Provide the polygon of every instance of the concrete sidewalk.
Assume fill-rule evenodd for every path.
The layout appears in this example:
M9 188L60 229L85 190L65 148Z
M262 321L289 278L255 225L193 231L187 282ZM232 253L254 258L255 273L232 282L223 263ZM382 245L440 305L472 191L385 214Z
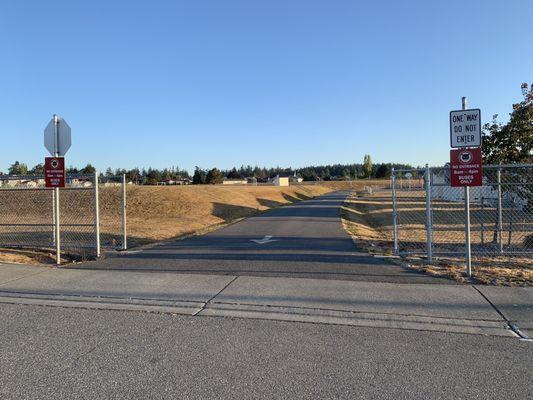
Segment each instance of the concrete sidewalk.
M533 336L533 288L512 288L459 285L432 285L291 278L128 271L78 270L33 266L0 264L0 303L35 304L68 307L149 311L191 315L239 317L387 328L478 334L527 338Z

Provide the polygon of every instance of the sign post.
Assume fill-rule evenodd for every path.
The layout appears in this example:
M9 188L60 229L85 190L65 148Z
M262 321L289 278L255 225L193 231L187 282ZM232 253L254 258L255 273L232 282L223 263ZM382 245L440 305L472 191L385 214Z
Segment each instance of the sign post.
M60 220L59 197L59 187L64 187L65 183L64 161L63 157L71 146L71 130L66 121L54 114L53 119L49 122L44 131L44 145L53 157L49 157L45 158L45 177L46 187L50 187L54 188L53 197L53 210L54 234L56 249L56 264L60 265L61 261L60 256Z
M465 243L466 273L469 278L472 274L471 267L470 204L470 186L482 186L482 169L481 140L481 113L479 109L475 109L467 110L467 104L466 97L462 97L462 109L457 111L450 111L450 144L453 149L450 152L450 182L452 187L464 187L465 221Z
M471 247L470 224L470 198L469 186L465 186L464 189L465 214L465 232L466 240L465 244L466 258L466 273L468 277L471 277ZM462 110L466 110L467 106L467 102L466 97L462 97ZM475 141L473 139L472 143ZM468 138L468 136L465 137Z

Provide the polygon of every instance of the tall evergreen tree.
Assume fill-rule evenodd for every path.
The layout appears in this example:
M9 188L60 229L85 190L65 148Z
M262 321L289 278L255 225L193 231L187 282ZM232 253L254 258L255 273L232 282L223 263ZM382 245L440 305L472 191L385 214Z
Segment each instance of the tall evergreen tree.
M206 183L211 184L221 184L223 181L223 176L221 172L216 168L210 169L206 176Z
M230 179L242 179L242 175L235 167L227 174L227 178ZM241 169L242 170L243 170L242 166Z
M36 165L29 171L30 176L31 175L43 175L44 173L44 167L42 163L40 163Z
M85 174L93 174L95 173L95 169L89 162L85 167L80 170L80 173Z
M192 183L195 184L205 184L206 182L206 176L205 171L196 166L195 169L193 176Z
M390 177L391 171L390 166L387 164L380 164L377 168L376 170L375 177L379 179L380 178L385 178Z
M372 173L372 165L371 156L368 154L367 153L364 157L363 166L363 173L365 178L370 178Z
M27 175L28 173L28 169L27 165L18 161L15 161L8 169L8 174L13 175Z

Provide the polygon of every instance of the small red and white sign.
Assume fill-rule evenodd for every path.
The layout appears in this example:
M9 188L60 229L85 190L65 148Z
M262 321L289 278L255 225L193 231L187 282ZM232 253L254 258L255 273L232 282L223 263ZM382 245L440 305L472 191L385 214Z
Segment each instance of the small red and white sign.
M483 185L482 179L483 175L482 166L482 157L481 148L475 148L453 149L450 152L450 182L452 187L481 186Z
M63 157L46 157L44 167L45 182L45 186L49 188L65 187L65 165Z

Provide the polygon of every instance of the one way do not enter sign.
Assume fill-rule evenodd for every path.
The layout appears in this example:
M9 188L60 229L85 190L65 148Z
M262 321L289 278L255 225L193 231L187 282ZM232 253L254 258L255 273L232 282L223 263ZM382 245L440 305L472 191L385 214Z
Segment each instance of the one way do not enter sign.
M483 175L482 168L482 154L480 148L474 148L470 149L454 149L450 151L450 182L452 187L459 187L482 186L482 179Z

